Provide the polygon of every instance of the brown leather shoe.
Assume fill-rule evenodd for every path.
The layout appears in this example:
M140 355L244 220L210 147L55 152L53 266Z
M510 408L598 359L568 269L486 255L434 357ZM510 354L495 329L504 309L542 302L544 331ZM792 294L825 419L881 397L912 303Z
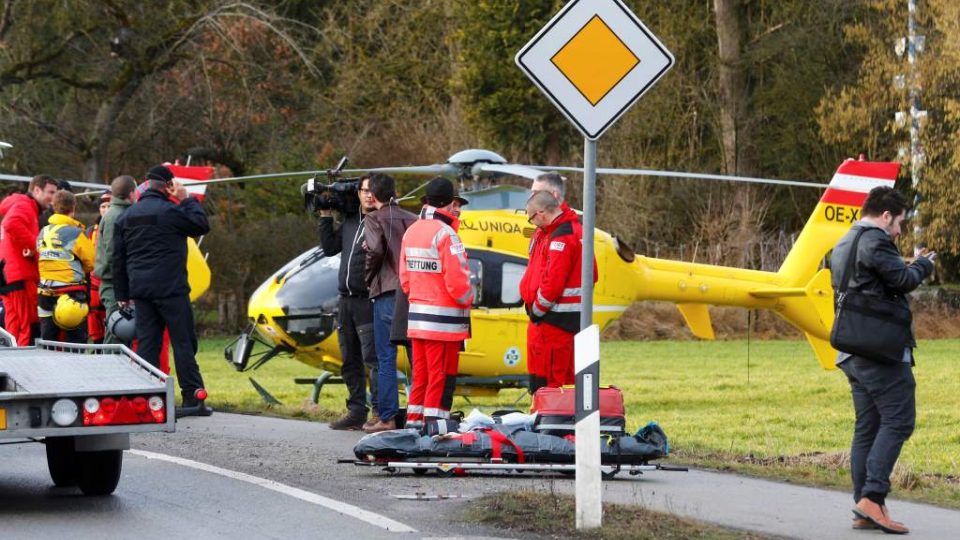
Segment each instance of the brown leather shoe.
M853 519L852 525L852 529L857 530L871 530L879 528L873 522L867 519L857 517Z
M369 428L376 424L380 422L379 415L373 414L370 419L365 422L362 427L362 430L365 431Z
M894 534L907 534L910 530L901 523L891 520L882 506L863 496L854 508L853 511L857 516L873 523L885 533Z
M368 427L365 426L363 430L367 433L374 433L396 429L396 424L395 419L391 419L387 421L380 421Z

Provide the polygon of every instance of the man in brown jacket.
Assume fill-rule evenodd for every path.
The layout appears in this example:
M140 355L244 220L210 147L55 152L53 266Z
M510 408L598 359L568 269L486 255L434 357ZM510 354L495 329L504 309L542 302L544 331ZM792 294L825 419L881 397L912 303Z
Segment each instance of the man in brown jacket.
M366 267L365 280L373 306L373 319L374 340L378 362L378 422L363 428L368 433L396 429L396 415L399 408L395 345L391 343L391 328L394 315L395 297L400 288L398 274L401 243L407 228L418 219L416 215L402 209L396 204L395 180L386 174L375 173L370 177L368 185L376 210L368 214L365 220L364 243L366 251Z

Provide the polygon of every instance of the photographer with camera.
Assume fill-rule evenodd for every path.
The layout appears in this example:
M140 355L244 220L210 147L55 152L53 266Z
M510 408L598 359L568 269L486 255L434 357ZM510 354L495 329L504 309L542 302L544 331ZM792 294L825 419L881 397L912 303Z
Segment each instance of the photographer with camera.
M377 411L377 392L378 362L375 350L373 327L373 309L365 281L364 222L365 215L375 209L373 198L369 189L369 175L360 179L359 190L355 182L338 182L308 191L307 204L319 213L319 230L321 247L327 256L341 254L338 279L338 334L342 360L341 374L348 391L346 414L329 425L334 430L359 430L380 420L375 416L367 423L366 388L366 369L370 370L370 386L374 410ZM333 212L340 213L341 225L335 226Z

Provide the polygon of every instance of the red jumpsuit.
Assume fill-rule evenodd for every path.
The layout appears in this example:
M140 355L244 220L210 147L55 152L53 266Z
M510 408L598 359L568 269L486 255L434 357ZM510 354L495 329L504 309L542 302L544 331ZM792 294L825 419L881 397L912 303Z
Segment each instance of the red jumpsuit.
M461 342L469 337L470 309L473 298L469 268L464 247L456 233L460 223L453 215L431 206L424 206L419 219L410 226L403 238L399 266L400 286L409 299L408 335L411 339L413 352L413 387L408 397L407 427L422 427L425 419L449 419L449 404L444 404L442 398L445 387L456 383Z
M3 217L0 226L0 255L4 262L3 274L7 284L2 296L4 305L5 327L16 339L19 346L29 346L32 340L32 326L39 323L37 307L37 287L39 280L39 272L36 254L36 241L40 229L39 224L40 207L32 196L21 194L11 194L0 203L0 213Z
M528 265L520 284L521 296L531 319L527 336L527 366L532 378L531 390L543 385L554 387L575 384L573 337L580 330L581 292L582 228L577 214L564 203L561 207L562 213L548 226L538 229L531 240ZM597 275L596 264L594 260L594 282Z
M90 275L90 291L89 313L87 319L88 335L92 343L102 343L105 335L105 308L100 299L99 292L100 280L98 276L91 272ZM99 223L92 228L90 238L95 247L99 239Z

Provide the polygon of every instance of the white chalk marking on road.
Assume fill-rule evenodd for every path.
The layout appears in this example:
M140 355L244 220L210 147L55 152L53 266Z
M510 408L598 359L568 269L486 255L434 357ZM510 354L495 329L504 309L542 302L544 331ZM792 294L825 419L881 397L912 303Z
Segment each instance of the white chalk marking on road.
M409 526L386 517L360 508L352 505L274 481L235 471L230 470L191 460L163 454L139 450L127 450L132 454L149 459L154 459L192 468L249 483L333 510L343 515L363 521L391 532L406 533L417 531Z

